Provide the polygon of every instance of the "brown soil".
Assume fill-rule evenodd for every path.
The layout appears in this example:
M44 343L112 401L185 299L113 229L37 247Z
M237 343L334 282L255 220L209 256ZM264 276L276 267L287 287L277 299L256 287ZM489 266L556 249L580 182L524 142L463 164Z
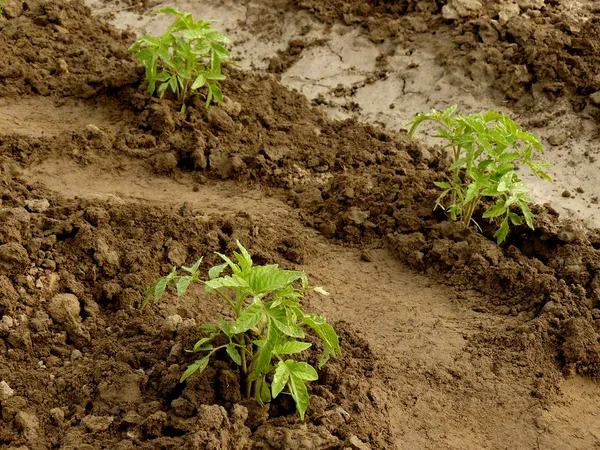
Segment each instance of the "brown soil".
M417 446L424 443L411 435L418 426L420 402L436 403L422 386L451 392L459 410L492 418L493 406L485 404L488 385L479 373L511 376L535 374L535 386L519 400L549 407L558 395L559 369L567 376L577 372L596 380L600 375L600 231L586 229L574 222L559 222L550 207L536 207L536 231L515 228L502 249L490 241L491 229L481 235L459 229L432 209L437 193L431 182L443 176L446 165L442 152L409 141L405 134L392 134L354 121L334 122L300 95L281 86L276 77L229 69L223 89L228 98L223 105L206 110L197 98L182 115L175 101L150 99L145 92L140 69L126 51L133 37L94 20L80 2L27 0L22 12L10 1L8 19L0 19L0 97L0 158L2 190L0 234L0 378L15 392L12 396L2 387L0 443L9 447L49 448L332 449L392 448L399 434ZM345 357L328 364L312 387L313 400L306 423L299 422L288 403L272 404L268 413L240 397L239 378L234 366L221 354L205 374L180 385L177 381L191 357L185 352L200 335L195 326L225 311L199 291L182 300L171 296L158 306L139 311L142 294L155 277L202 255L232 251L237 238L248 246L259 263L276 262L286 267L304 267L317 281L338 286L341 309L311 297L309 304L335 318ZM409 280L418 271L428 275L409 307L441 308L427 302L432 280L458 287L445 289L478 314L493 316L492 325L475 322L474 329L432 348L438 355L465 344L473 368L460 358L445 363L456 368L418 371L425 384L411 390L411 360L393 359L404 347L387 348L385 340L403 340L394 321L385 321L390 308L379 296L392 300L396 293L384 276ZM334 243L358 249L371 269L356 269ZM483 386L473 394L486 408L460 400L468 393L455 381L462 378ZM346 283L363 275L377 285L365 295ZM376 19L387 3L376 3L372 13L350 10ZM416 272L408 272L381 249L388 249ZM391 14L411 12L419 3L406 5ZM402 326L419 328L424 315ZM506 384L499 400L511 398ZM440 437L428 436L429 442L442 442Z
M589 113L597 117L598 101L588 99L589 95L600 90L600 80L598 76L600 40L598 30L597 5L590 3L548 1L468 2L457 0L447 2L419 1L391 2L387 1L297 0L296 5L313 13L318 19L330 24L337 22L360 26L373 42L388 42L396 45L406 40L411 41L426 32L434 37L439 54L438 61L450 69L457 66L466 69L474 81L482 85L490 85L520 107L542 111L559 97L570 99L577 111L589 107ZM459 12L454 14L449 12L451 8Z

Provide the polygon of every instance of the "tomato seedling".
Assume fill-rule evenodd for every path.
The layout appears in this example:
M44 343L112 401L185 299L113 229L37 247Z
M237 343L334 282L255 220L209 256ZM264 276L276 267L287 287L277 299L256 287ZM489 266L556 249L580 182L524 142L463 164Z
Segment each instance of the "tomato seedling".
M221 63L231 57L224 45L230 41L218 30L211 28L214 20L194 20L192 14L182 12L172 7L164 7L153 12L175 15L176 19L162 36L142 36L128 49L135 53L144 66L150 96L156 94L161 98L169 88L182 104L182 113L186 108L186 101L191 94L206 86L206 107L208 107L213 99L222 102L223 96L217 82L226 79L221 70Z
M545 172L551 165L542 161L534 159L534 151L544 152L543 147L538 137L524 130L506 115L492 111L482 114L478 113L467 116L455 115L457 106L455 105L442 112L434 110L428 114L420 113L410 123L409 136L413 136L420 124L425 121L434 121L438 124L436 137L447 140L446 148L451 148L452 156L451 175L448 180L435 182L435 185L443 190L436 203L436 207L442 207L453 221L460 221L467 227L472 221L480 228L472 216L483 197L495 198L495 203L483 212L482 217L488 219L501 218L501 223L494 235L499 245L504 241L509 233L509 224L522 225L523 219L513 209L520 210L527 225L534 230L533 215L528 205L532 200L528 188L520 179L516 172L516 164L528 166L535 175L548 181L552 181L549 175Z
M261 404L268 403L282 392L291 395L295 402L299 415L303 419L309 403L309 399L306 382L318 380L317 370L309 364L289 357L301 353L311 347L311 343L302 341L305 337L305 328L309 326L322 341L323 351L318 367L322 367L332 357L342 355L337 334L322 315L306 312L300 302L307 291L314 291L323 295L329 295L323 288L309 286L305 273L298 271L282 270L276 265L256 266L245 248L238 242L239 252L234 252L237 264L225 255L217 253L225 262L208 270L208 280L201 280L199 270L202 258L191 267L180 268L188 274L180 276L176 267L167 276L156 280L146 294L143 307L152 299L156 302L161 298L169 285L174 286L179 296L183 295L192 283L204 284L206 292L216 294L229 305L235 317L231 322L221 317L214 323L202 325L199 329L207 335L196 343L192 351L201 352L203 356L190 365L181 377L181 383L194 374L202 372L208 365L210 357L217 351L224 349L234 363L240 366L243 390L246 397L253 397ZM225 344L216 346L212 343L221 336L225 337ZM224 270L229 270L231 274L223 276Z

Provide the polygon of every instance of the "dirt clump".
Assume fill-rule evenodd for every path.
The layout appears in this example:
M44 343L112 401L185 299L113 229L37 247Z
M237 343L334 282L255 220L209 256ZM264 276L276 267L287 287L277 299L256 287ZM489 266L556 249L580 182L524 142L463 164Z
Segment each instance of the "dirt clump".
M80 1L73 2L28 0L19 8L11 6L19 2L9 2L5 21L0 18L0 46L3 56L0 62L0 97L13 97L32 94L46 96L91 98L98 92L138 80L139 68L133 56L127 52L127 44L131 43L134 35L124 31L120 31L91 18L89 9Z

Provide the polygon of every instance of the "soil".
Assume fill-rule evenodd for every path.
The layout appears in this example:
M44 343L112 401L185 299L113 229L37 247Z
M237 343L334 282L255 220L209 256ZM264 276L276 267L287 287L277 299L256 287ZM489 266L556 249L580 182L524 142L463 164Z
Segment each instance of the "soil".
M127 50L136 35L104 23L80 1L8 1L0 25L0 130L0 284L0 412L6 425L0 432L0 444L13 449L177 448L201 449L600 448L600 231L575 220L560 220L554 205L535 205L536 231L515 227L503 248L492 242L492 227L480 234L459 228L433 207L437 192L432 182L443 177L448 165L444 151L355 118L334 120L302 94L281 84L306 53L331 44L317 39L294 41L264 64L273 73L227 68L224 104L206 109L199 97L191 101L184 115L175 101L147 96L141 69ZM300 421L288 401L273 402L268 411L241 397L238 371L226 355L218 355L205 373L182 384L177 381L194 356L185 352L202 336L196 326L226 313L224 306L198 289L182 299L170 294L159 304L140 310L143 293L156 277L205 255L207 264L216 262L215 251L230 253L239 238L258 261L302 270L333 293L329 299L308 297L308 308L325 313L340 335L344 356L329 363L311 386L312 401L305 423ZM274 16L300 13L294 7L306 8L331 26L340 19L363 34L381 20L408 35L425 32L418 19L454 36L458 64L514 39L514 54L485 61L501 74L485 87L509 96L557 102L566 95L574 114L582 114L593 85L594 58L576 59L593 42L593 19L579 29L566 29L552 8L522 8L545 20L536 34L550 50L543 57L531 56L525 26L498 32L498 41L472 42L500 12L487 5L474 20L443 21L443 8L432 2L302 2L297 5L273 2L263 5ZM567 78L534 64L554 56L574 67ZM517 63L533 74L529 82L501 82ZM264 33L269 22L246 22ZM522 99L511 106L518 109L534 107ZM558 91L538 87L560 82Z

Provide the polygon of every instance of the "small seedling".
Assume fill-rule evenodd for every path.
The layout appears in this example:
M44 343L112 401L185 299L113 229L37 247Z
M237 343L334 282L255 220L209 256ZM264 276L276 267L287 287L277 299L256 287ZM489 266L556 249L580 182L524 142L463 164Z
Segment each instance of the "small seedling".
M208 107L213 99L222 102L223 96L217 82L226 79L221 70L221 63L231 57L224 45L230 41L218 30L211 28L214 20L194 20L191 13L184 13L173 7L164 7L154 12L175 15L176 19L161 37L143 36L132 45L129 50L135 53L144 66L150 96L155 93L161 98L169 88L182 104L182 112L185 112L188 97L203 87L207 86L206 97L206 107Z
M239 253L234 251L237 264L225 255L217 253L225 262L208 270L208 280L201 280L199 270L202 258L191 267L180 268L188 274L180 276L176 267L165 277L158 279L146 293L145 306L152 298L155 302L160 299L169 285L175 286L178 296L183 295L192 283L199 283L205 286L206 292L216 294L229 305L236 319L231 321L221 318L214 323L204 324L199 329L206 335L196 343L192 351L202 353L203 356L190 365L181 377L181 383L194 374L202 372L208 365L210 357L216 352L224 349L234 363L240 366L243 390L246 397L253 397L261 404L268 403L282 393L291 395L302 420L309 404L309 398L306 383L319 379L316 370L308 363L291 359L288 355L297 355L311 347L311 343L302 341L305 337L304 328L309 327L322 340L323 352L318 367L322 367L330 358L341 354L338 336L323 316L305 311L300 302L307 291L314 291L323 295L329 295L323 288L309 286L305 272L282 270L276 265L256 266L247 250L238 242ZM224 338L226 344L214 346L215 340ZM223 276L224 270L229 270L232 274Z
M526 132L509 117L501 113L491 112L466 116L454 115L457 107L455 105L442 112L434 110L428 114L418 114L410 123L409 136L413 136L420 124L425 121L434 121L438 124L436 137L447 140L446 147L452 150L451 175L448 180L435 182L435 185L443 190L435 205L444 209L453 221L460 221L467 227L472 221L480 229L472 216L483 197L495 198L495 204L485 210L482 217L487 219L502 218L501 223L494 236L500 245L508 236L509 224L522 225L523 219L514 210L520 210L527 225L534 230L533 216L528 204L532 201L528 187L523 184L516 172L516 165L528 166L534 175L549 181L553 181L545 171L551 165L533 158L535 150L543 153L543 147L538 137L531 133Z

